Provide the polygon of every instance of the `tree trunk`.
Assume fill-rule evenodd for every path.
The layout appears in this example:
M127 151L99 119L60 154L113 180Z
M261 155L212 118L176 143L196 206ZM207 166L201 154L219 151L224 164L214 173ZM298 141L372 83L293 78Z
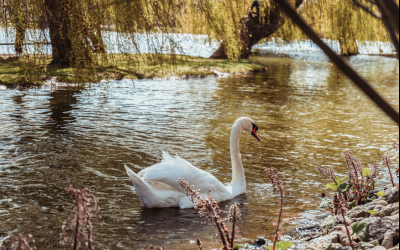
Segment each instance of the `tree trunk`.
M18 55L19 54L23 53L23 44L25 40L26 26L26 14L21 1L15 1L12 6L11 10L12 16L12 21L15 27L16 31L16 35L14 45L15 51Z
M274 4L271 9L266 9L264 13L260 13L254 16L253 13L249 13L249 15L244 17L241 21L240 37L242 44L240 59L248 59L251 53L252 47L256 44L261 40L268 37L281 28L285 24L285 19L281 11L278 6ZM226 53L224 44L222 43L220 46L213 54L210 58L215 59L227 59L228 57ZM303 3L303 0L296 0L296 9ZM259 17L263 14L263 18ZM264 21L261 20L264 18Z
M14 45L15 51L18 55L19 54L23 53L23 44L25 40L25 34L26 32L25 23L21 23L17 25L16 30L16 36Z
M68 35L68 29L69 11L66 9L67 7L66 1L62 0L45 0L45 5L48 19L49 23L49 30L52 48L53 61L49 64L59 64L63 65L70 66L71 62L72 48L72 44L70 39Z
M100 28L96 34L83 4L79 3L71 7L72 2L69 0L45 0L45 5L47 9L47 15L49 23L49 28L52 48L53 60L50 64L59 64L78 67L85 67L90 64L91 60L90 52L94 48L94 52L105 53L105 47L101 35ZM72 24L70 20L72 16L76 22ZM74 62L80 62L75 66ZM73 34L73 39L71 39L71 34ZM74 52L72 45L74 43Z

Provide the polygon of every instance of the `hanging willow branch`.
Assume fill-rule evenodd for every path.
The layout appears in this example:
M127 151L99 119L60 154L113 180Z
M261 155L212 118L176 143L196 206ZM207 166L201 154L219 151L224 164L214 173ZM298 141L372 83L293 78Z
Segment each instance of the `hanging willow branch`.
M286 13L312 41L319 46L335 65L348 77L378 106L390 117L399 125L399 113L374 90L353 68L330 48L329 46L322 41L319 37L306 23L292 8L286 0L276 0L281 9L286 12Z

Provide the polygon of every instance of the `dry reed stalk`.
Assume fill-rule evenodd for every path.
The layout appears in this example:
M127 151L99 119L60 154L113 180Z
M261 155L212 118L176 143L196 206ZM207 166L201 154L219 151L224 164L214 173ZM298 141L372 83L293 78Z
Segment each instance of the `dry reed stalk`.
M217 228L221 242L226 250L233 249L234 247L234 239L235 237L234 228L232 228L232 233L230 237L229 231L225 226L222 220L219 215L221 213L226 213L218 207L218 202L210 196L211 190L209 190L208 196L204 194L200 194L200 191L194 189L194 186L190 186L188 182L184 181L183 179L179 179L178 182L183 189L184 189L185 193L195 205L195 209L199 210L200 217L206 217L207 219L211 218L214 222L214 224ZM240 211L236 203L231 208L234 214L231 215L230 218L235 228L240 218ZM200 240L198 242L198 246L200 241L200 245L202 247Z
M396 188L396 185L394 181L394 177L393 175L390 167L391 163L390 157L388 155L384 155L382 159L383 159L383 163L387 166L389 173L390 181L394 188L395 186Z
M290 193L286 190L287 188L284 177L282 174L272 169L268 170L266 170L267 175L270 179L272 183L274 190L274 192L280 195L280 209L277 226L276 225L276 230L273 247L272 249L275 249L278 238L279 233L279 229L281 222L283 213L284 195Z
M334 184L337 184L336 177L336 175L333 169L331 168L324 168L320 166L317 166L317 169L321 174L330 178L336 183Z
M65 245L69 245L72 249L77 250L93 250L95 247L93 240L93 229L91 221L92 218L99 219L102 217L96 214L101 209L97 205L97 200L95 196L87 189L80 190L78 189L74 189L71 185L67 190L70 195L72 199L74 204L73 215L68 219L64 223L62 228L64 232L61 235L60 244Z
M30 234L26 235L20 235L16 236L14 235L10 237L10 238L6 240L6 243L10 243L12 245L4 248L4 250L36 250L36 247L31 247L30 244L34 244L35 242L32 235Z
M342 215L343 219L343 223L346 229L346 232L348 236L350 246L351 246L353 250L355 250L354 244L351 237L346 220L345 216L348 210L348 207L345 201L341 195L335 193L333 201L335 209L335 214L339 214Z

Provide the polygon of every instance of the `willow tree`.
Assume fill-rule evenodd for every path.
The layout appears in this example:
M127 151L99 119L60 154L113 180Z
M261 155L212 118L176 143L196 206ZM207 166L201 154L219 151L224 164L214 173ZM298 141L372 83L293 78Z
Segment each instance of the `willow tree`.
M260 0L261 9L259 15L249 14L248 10L253 0L190 0L185 2L185 6L181 14L182 28L185 32L207 34L216 40L221 41L221 45L211 58L228 58L233 59L249 57L252 46L267 39L276 38L286 41L296 41L307 40L306 36L282 13L273 0ZM302 17L309 23L322 38L340 42L340 48L343 55L358 53L357 42L370 41L390 41L389 36L381 21L369 15L357 6L350 0L313 0L301 1L290 0L292 6L297 8ZM360 1L373 11L379 11L372 0Z

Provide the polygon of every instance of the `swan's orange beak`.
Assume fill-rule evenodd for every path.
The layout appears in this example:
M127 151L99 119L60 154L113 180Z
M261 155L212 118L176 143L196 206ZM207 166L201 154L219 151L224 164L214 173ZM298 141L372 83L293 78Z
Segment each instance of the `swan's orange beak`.
M260 137L258 136L256 128L254 128L252 134L258 141L261 141Z

